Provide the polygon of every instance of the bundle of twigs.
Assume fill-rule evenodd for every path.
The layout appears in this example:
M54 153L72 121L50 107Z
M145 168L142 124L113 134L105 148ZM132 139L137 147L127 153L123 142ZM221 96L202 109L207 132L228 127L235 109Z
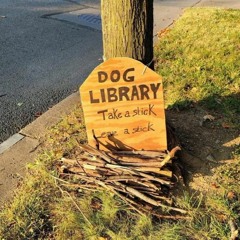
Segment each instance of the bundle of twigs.
M126 152L122 151L114 152L104 152L96 149L88 145L80 145L80 154L74 159L63 158L59 160L58 169L59 170L61 179L74 179L74 184L82 189L93 190L103 188L113 192L138 211L145 212L158 207L185 214L186 211L172 206L172 202L168 195L166 190L170 188L172 184L171 180L172 176L171 165L171 161L179 147L174 147L171 152L151 151L136 151Z

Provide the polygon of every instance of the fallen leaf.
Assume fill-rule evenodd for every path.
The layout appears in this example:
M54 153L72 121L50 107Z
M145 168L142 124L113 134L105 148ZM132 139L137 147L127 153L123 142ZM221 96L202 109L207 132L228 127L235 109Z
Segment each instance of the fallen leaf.
M69 125L74 125L78 122L75 116L69 116L68 119L69 120L67 120Z
M204 121L208 121L207 120L211 121L216 120L214 119L216 118L211 115L206 115L203 117Z
M99 198L95 197L91 199L91 205L92 209L97 210L101 210L102 208L102 202Z
M20 106L19 107L23 105L24 104L20 102L16 104L18 105L16 106Z
M223 214L217 214L216 217L217 215L217 219L221 222L223 222L227 220L227 216Z
M217 189L218 188L220 187L215 183L212 183L212 187Z
M158 32L157 33L158 38L160 38L167 34L170 30L171 29L166 28L162 30L161 30Z
M224 123L223 121L222 126L224 128L226 128L227 129L232 127L227 123Z
M236 199L236 193L233 191L229 191L227 194L227 198L230 200L232 200Z

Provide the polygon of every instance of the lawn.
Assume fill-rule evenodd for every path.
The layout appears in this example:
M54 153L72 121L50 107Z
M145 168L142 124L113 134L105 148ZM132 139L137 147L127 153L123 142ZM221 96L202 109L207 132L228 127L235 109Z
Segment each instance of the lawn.
M227 164L215 164L208 176L210 190L207 195L205 190L194 191L190 186L194 179L194 175L187 179L187 186L179 185L174 192L173 198L176 206L188 211L187 217L182 219L156 219L150 215L141 215L114 195L103 191L86 192L60 179L56 165L57 161L64 156L73 156L78 148L79 144L86 141L85 129L82 120L81 106L76 106L75 110L69 115L64 117L62 121L50 130L43 143L43 148L35 163L28 165L28 173L12 202L3 207L0 213L0 239L91 239L95 240L122 239L136 240L145 239L154 240L211 239L228 240L233 233L230 228L233 223L239 226L240 205L238 200L240 196L239 178L240 168L240 148L237 144L232 148L231 161ZM216 128L236 135L239 125L240 104L239 100L240 66L240 11L203 8L192 8L187 10L172 28L159 34L159 40L155 49L155 55L157 60L156 71L163 76L167 111L172 111L176 119L181 113L194 114L200 109L221 116L206 128L200 128L200 131L209 131ZM199 147L197 138L193 143Z
M157 45L155 53L158 62L157 67L157 71L166 79L165 83L166 97L166 104L168 108L175 107L183 108L194 103L198 103L205 106L210 109L216 109L222 112L232 123L239 124L239 119L235 119L240 112L240 30L239 32L240 24L239 20L240 16L240 11L236 10L206 9L202 8L193 8L186 11L179 21L175 23L173 28L164 35L164 30Z

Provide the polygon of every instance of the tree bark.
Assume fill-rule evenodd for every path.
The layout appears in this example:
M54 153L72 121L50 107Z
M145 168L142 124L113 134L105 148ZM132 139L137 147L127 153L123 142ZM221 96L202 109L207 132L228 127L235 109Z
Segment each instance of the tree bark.
M102 31L103 33L103 46L104 54L103 56L104 60L114 57L129 57L140 61L145 64L149 64L153 58L153 0L101 0Z

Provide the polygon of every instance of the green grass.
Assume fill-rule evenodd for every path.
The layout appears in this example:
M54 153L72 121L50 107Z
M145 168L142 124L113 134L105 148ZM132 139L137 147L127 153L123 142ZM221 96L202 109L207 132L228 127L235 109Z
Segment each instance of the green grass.
M28 166L29 172L12 202L3 207L0 213L0 239L56 239L129 240L190 240L206 239L227 240L230 236L229 219L233 219L240 226L239 214L240 210L240 203L234 199L240 197L239 177L240 169L240 150L237 146L233 154L236 162L217 167L214 172L215 180L219 188L210 192L206 195L201 193L193 193L183 189L175 198L177 206L187 210L189 219L177 220L158 220L148 215L140 215L123 202L116 196L105 191L85 192L74 187L70 187L58 180L58 173L55 162L63 156L72 157L76 151L78 144L86 141L86 135L80 105L71 114L67 116L49 132L44 143L44 149L37 159L35 163ZM164 78L166 102L168 107L188 107L189 103L199 104L217 111L222 111L226 118L235 123L239 112L239 95L240 35L240 12L232 10L204 9L189 9L175 25L173 29L160 39L159 44L156 48L156 55L158 59L158 71Z
M196 103L204 106L210 109L221 111L228 120L237 124L236 114L240 114L240 30L240 11L234 10L229 10L202 8L193 8L185 11L183 16L174 25L174 27L161 38L156 47L156 56L158 60L157 66L157 70L164 78L166 102L166 107L176 107L183 108L187 107L192 103Z
M49 177L49 173L47 169L48 164L52 159L52 154L46 152L40 156L36 161L32 170L31 169L20 190L17 194L12 203L3 209L0 214L0 239L45 239L45 237L49 235L53 228L53 226L50 220L50 213L49 204L52 203L48 200L54 195L56 190L53 186L53 179Z

